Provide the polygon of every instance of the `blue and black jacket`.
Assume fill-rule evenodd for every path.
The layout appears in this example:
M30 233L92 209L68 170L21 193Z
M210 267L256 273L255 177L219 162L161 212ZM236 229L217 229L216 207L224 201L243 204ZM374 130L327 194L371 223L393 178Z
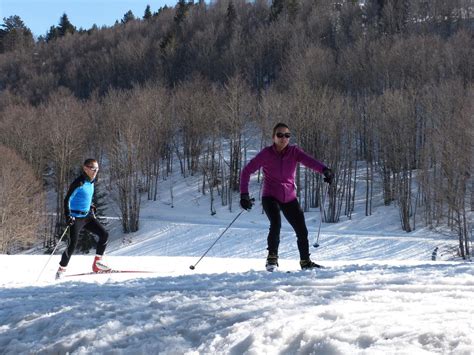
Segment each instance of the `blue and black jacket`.
M72 182L64 200L64 210L66 216L79 217L86 217L89 213L91 206L93 198L94 190L94 184L96 179L92 180L84 173L83 173Z

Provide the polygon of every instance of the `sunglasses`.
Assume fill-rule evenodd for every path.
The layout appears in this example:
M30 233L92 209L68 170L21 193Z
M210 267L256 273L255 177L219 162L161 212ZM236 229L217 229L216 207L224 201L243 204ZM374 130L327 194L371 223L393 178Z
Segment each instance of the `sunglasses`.
M99 167L95 167L87 166L87 169L88 167L91 171L95 171L94 172L99 170Z
M291 133L283 133L279 132L275 134L277 135L276 136L279 138L284 138L282 137L289 138L291 137Z

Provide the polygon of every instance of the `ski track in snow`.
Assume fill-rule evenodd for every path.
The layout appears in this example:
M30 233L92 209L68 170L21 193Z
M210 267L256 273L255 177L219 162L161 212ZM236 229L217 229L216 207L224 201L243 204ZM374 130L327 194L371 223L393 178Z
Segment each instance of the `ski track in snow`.
M331 260L384 259L411 259L430 260L434 248L449 242L445 240L428 236L422 237L417 237L402 235L388 235L383 236L367 235L361 231L357 233L334 234L330 233L321 233L319 241L320 247L316 249L311 247L315 239L315 232L310 233L310 248L314 258L321 260ZM115 255L149 255L178 256L182 255L195 256L202 255L219 236L226 227L215 228L212 224L190 224L161 222L151 223L146 223L147 228L152 231L143 233L138 237L131 237L130 243L111 243L108 254ZM210 255L220 257L259 257L264 258L266 254L266 236L268 228L260 228L252 229L243 227L238 224L222 236L222 241L211 250ZM297 258L296 239L293 232L283 228L281 235L280 256Z

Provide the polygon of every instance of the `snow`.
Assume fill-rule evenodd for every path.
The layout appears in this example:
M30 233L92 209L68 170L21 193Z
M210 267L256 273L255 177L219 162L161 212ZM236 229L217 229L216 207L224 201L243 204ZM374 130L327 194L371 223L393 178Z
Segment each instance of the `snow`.
M455 259L451 250L456 247L456 239L420 229L408 234L400 231L396 207L375 206L373 215L365 218L362 207L357 208L351 219L342 219L340 223L322 225L318 248L311 248L312 259L324 265L324 269L300 272L295 237L289 225L283 222L280 252L280 272L269 273L264 269L268 223L258 204L250 213L244 212L194 269L190 270L241 210L237 207L219 207L216 215L210 216L208 197L198 191L199 179L191 177L176 183L172 209L169 196L171 180L163 181L159 201L144 203L139 233L123 236L117 219L111 218L107 227L111 235L106 260L115 269L152 271L148 273L123 273L64 277L60 282L53 280L64 244L51 259L48 255L0 255L0 353L79 354L99 353L114 354L460 354L474 354L474 264ZM94 254L72 256L67 275L90 271ZM318 210L306 213L311 245L316 238L320 219ZM431 259L434 249L438 248L435 261Z

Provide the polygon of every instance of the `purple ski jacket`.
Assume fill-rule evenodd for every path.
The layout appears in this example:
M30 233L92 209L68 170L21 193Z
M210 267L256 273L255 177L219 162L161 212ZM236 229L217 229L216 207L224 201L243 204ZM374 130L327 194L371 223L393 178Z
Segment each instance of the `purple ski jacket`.
M262 149L244 168L241 173L240 186L240 193L248 193L250 175L263 167L264 181L262 197L272 197L282 203L286 203L296 199L295 177L297 164L301 163L305 166L317 172L321 173L326 166L306 153L299 147L295 145L288 145L280 154L276 149L274 145Z

